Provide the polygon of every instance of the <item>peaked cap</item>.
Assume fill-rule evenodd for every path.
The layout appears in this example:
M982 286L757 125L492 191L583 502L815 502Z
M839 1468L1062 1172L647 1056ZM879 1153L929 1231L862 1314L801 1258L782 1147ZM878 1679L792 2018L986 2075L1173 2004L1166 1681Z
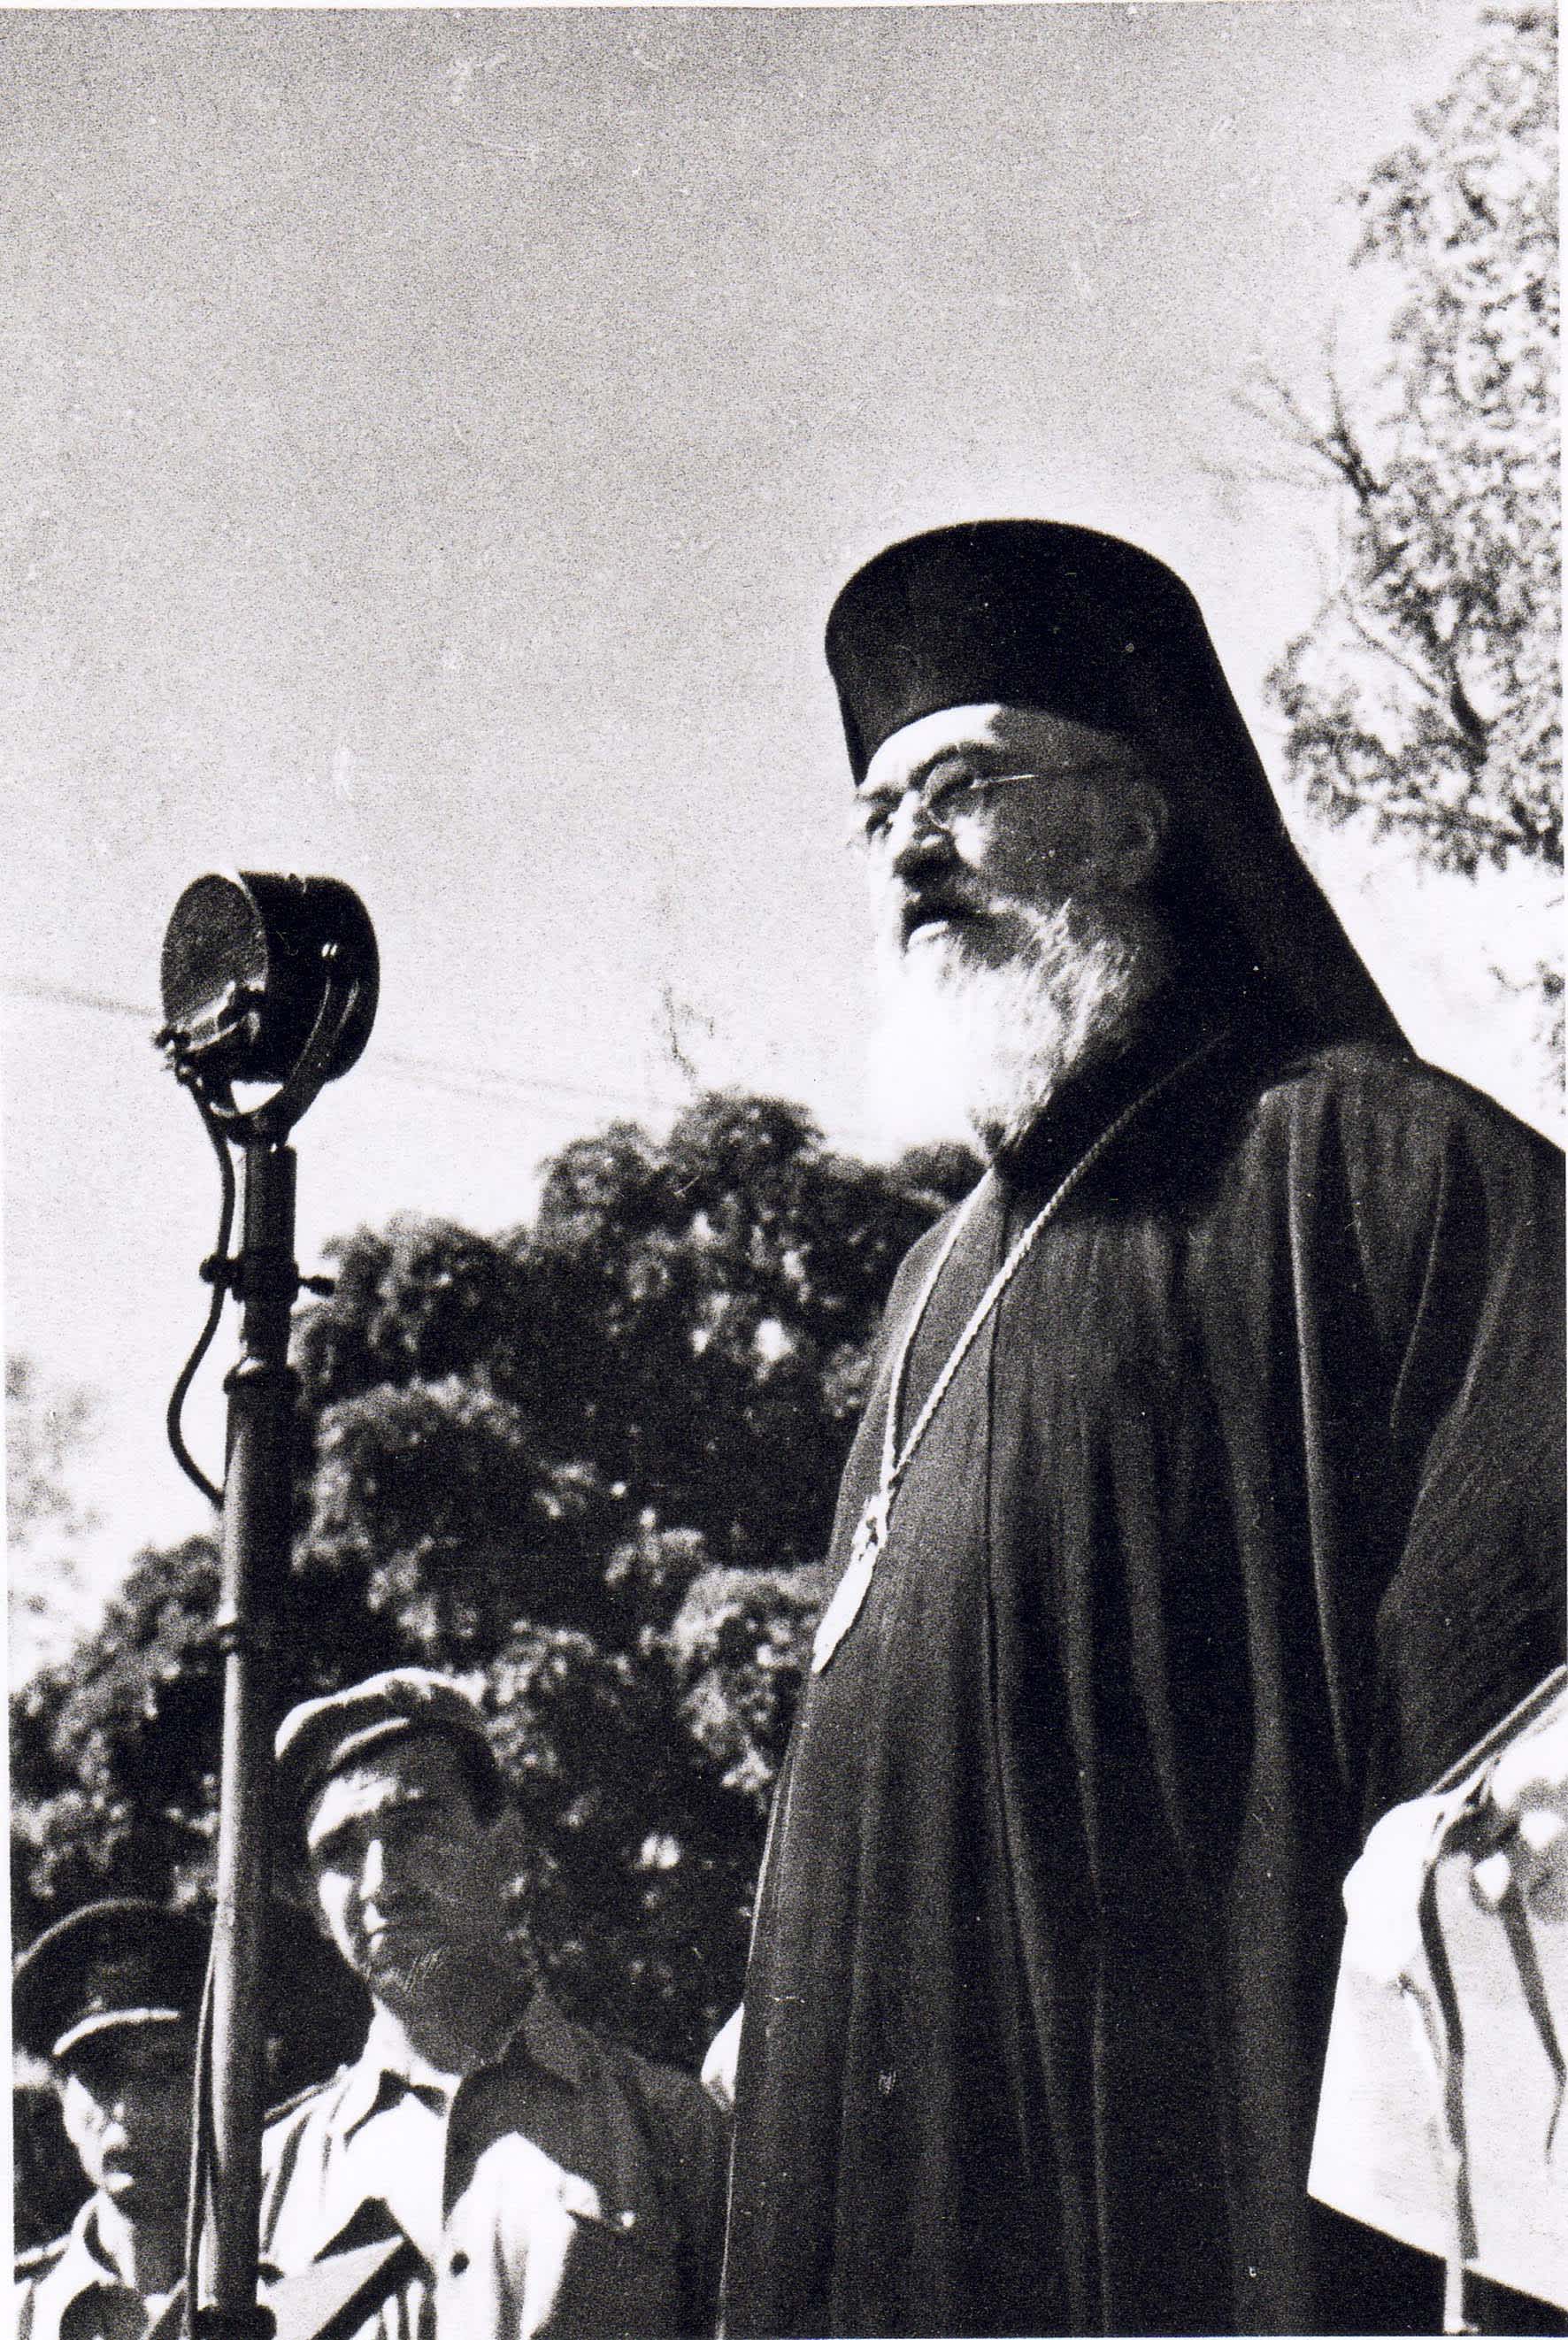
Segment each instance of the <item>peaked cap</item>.
M461 1747L482 1771L499 1781L500 1770L477 1699L459 1682L431 1669L412 1666L386 1671L340 1691L299 1703L283 1718L275 1739L275 1812L281 1839L298 1835L311 1799L330 1777L382 1743L412 1735L435 1734Z
M137 2029L194 2020L201 1998L208 1955L208 1929L194 1913L143 1899L121 1898L87 1903L46 1929L16 1960L14 1975L13 2020L19 2045L39 2058L65 2059L84 2041L111 2030Z

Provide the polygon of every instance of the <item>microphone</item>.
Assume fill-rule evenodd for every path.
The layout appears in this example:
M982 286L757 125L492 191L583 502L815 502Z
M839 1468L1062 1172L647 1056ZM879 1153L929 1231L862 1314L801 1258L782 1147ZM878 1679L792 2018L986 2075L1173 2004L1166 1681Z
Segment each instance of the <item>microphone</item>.
M235 1081L292 1081L309 1057L312 1089L347 1072L362 1052L374 1020L379 987L379 960L373 927L362 903L349 886L331 878L240 872L206 874L185 887L171 914L162 951L161 987L164 1026L154 1036L179 1073L208 1088L226 1088Z

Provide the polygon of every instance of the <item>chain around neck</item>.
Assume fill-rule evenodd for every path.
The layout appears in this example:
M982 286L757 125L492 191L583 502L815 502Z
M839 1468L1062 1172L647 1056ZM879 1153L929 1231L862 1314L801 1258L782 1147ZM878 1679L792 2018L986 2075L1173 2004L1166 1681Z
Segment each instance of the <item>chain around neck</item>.
M1075 1164L1013 1245L986 1288L943 1365L901 1447L898 1444L898 1420L912 1347L941 1276L993 1174L989 1169L978 1184L944 1240L902 1339L891 1373L884 1430L878 1497L885 1523L898 1489L969 1350L1047 1225L1130 1124L1155 1097L1214 1052L1229 1035L1223 1030L1156 1080L1131 1101Z

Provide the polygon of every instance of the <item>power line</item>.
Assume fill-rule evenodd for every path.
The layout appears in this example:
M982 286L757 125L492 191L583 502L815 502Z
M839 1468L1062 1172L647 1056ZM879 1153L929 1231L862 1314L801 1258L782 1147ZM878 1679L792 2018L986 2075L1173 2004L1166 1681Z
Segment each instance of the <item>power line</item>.
M625 1092L560 1081L542 1076L520 1075L502 1068L467 1065L458 1061L431 1058L396 1050L382 1050L366 1067L435 1086L452 1087L461 1082L493 1083L521 1088L531 1094L557 1096L564 1099L620 1105L644 1111L678 1111L686 1100L650 1093Z
M5 985L5 991L7 997L26 997L74 1006L131 1017L149 1026L156 1026L163 1021L153 1010L94 992L25 980Z
M366 1056L364 1074L474 1101L543 1108L573 1104L589 1104L604 1110L656 1114L678 1113L692 1100L690 1095L676 1096L577 1084L508 1069L436 1058L377 1046ZM24 997L135 1020L150 1032L163 1021L153 1008L83 988L24 979L5 985L6 997ZM871 1142L868 1132L824 1133L832 1142L861 1147Z
M480 1066L379 1047L365 1061L364 1071L462 1095L488 1096L497 1089L543 1101L551 1098L648 1111L679 1111L686 1098L571 1083L494 1066ZM151 1030L164 1020L152 1008L95 992L62 985L24 980L5 985L6 996L22 996L134 1019Z

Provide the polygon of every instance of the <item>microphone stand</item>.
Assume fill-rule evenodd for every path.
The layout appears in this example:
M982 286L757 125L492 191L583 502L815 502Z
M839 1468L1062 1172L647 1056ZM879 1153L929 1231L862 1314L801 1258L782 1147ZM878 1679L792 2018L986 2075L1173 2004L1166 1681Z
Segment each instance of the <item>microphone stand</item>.
M198 2340L267 2340L273 2319L256 2301L262 2133L265 2112L263 1952L270 1877L273 1697L277 1621L289 1562L293 1487L292 1432L300 1381L288 1361L291 1314L301 1285L293 1254L296 1155L289 1145L253 1133L243 1146L242 1240L232 1274L242 1309L240 1358L224 1381L230 1409L223 1512L221 1600L214 1630L223 1658L223 1700L212 2004L211 2302L194 2319Z
M224 1661L215 1914L203 2034L211 2088L206 2106L198 2072L197 2168L207 2144L204 2192L194 2195L193 2217L205 2224L200 2301L187 2284L186 2340L273 2340L274 2316L257 2301L262 2134L265 2113L265 1925L270 1886L273 1709L278 1621L290 1560L293 1497L292 1442L299 1380L288 1359L292 1308L302 1288L330 1292L330 1283L301 1277L294 1257L296 1157L285 1137L322 1086L364 988L357 979L332 981L330 975L313 1030L295 1067L275 1096L248 1112L235 1107L229 1081L203 1075L199 1056L174 1033L158 1036L219 1142L242 1147L242 1236L238 1254L208 1268L241 1302L240 1358L224 1380L228 1403L225 1482L222 1492L221 1598L213 1631Z

